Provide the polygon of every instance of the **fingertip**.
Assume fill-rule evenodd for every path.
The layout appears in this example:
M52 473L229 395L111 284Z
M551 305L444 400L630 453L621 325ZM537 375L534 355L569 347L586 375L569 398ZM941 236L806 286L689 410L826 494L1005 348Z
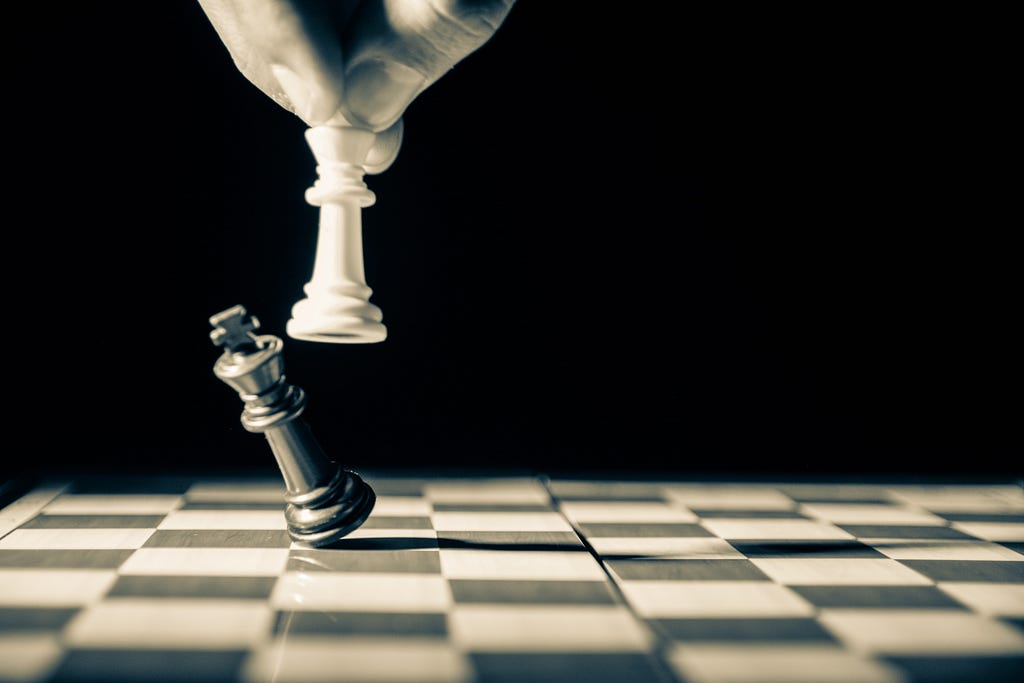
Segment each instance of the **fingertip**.
M312 126L323 125L333 118L338 110L340 103L339 99L333 97L314 94L311 98L303 119L308 125Z
M270 70L290 104L293 112L311 126L320 125L328 121L338 110L341 103L335 89L321 87L315 79L304 79L288 66L281 64L271 64Z
M394 163L400 150L404 134L404 122L401 118L388 128L378 133L373 145L370 150L363 166L367 174L378 174L386 170Z
M374 58L362 61L350 66L345 75L345 90L344 103L348 114L360 123L376 131L384 131L395 125L408 106L427 84L426 76L414 68L390 59Z

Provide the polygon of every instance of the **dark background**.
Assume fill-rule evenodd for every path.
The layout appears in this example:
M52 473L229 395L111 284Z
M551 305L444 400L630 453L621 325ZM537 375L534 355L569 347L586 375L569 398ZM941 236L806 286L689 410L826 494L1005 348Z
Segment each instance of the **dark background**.
M591 3L521 0L493 40L455 68L408 109L403 150L390 171L367 179L379 202L364 212L366 271L390 334L383 344L348 347L284 339L289 378L311 396L307 418L327 450L343 464L364 468L498 468L696 475L1018 475L1021 459L1020 260L1019 155L1010 150L1009 24L997 17L842 8L806 10L648 6L637 11ZM239 427L240 401L211 374L218 352L207 340L209 315L240 302L280 336L312 268L318 212L302 199L316 172L299 122L241 77L195 2L77 4L31 9L8 29L5 145L8 397L18 406L8 433L28 433L28 445L7 445L6 463L17 470L158 471L201 468L227 472L274 467L265 443Z

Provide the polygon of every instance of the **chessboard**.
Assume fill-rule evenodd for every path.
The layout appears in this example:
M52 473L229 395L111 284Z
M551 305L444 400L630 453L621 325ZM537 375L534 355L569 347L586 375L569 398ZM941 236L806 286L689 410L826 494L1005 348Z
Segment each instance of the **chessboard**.
M369 475L378 503L366 523L330 551L292 545L284 525L281 481L156 478L131 482L87 481L43 483L0 510L0 678L6 681L477 682L883 682L1024 680L1024 492L1014 483L977 485L622 481L540 477L424 478Z

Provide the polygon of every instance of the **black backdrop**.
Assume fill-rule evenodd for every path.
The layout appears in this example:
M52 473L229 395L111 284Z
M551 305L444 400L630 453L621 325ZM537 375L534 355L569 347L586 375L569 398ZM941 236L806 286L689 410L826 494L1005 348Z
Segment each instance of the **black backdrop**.
M364 212L366 273L391 335L379 345L331 346L285 339L289 379L310 393L309 421L327 449L344 463L363 468L505 468L735 474L1016 474L1021 467L1021 380L1019 211L1004 213L1018 186L1000 165L1009 160L1008 43L997 18L906 14L848 8L800 10L650 6L643 15L587 3L520 1L494 40L449 73L407 110L405 147L390 171L367 179L379 202ZM78 3L34 9L10 26L7 44L6 340L14 430L33 436L24 446L7 445L7 466L45 470L242 470L273 466L263 440L240 429L238 398L213 377L207 317L240 302L279 336L311 270L317 214L302 198L315 173L300 121L268 100L238 73L196 3L166 3Z

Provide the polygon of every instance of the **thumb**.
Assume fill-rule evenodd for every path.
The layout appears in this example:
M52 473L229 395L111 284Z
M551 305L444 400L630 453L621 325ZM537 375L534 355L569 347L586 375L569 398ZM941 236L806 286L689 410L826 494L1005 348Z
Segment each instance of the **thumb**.
M368 0L347 27L344 42L346 46L344 99L341 106L347 119L379 131L394 125L416 96L460 61L488 41L507 16L515 0Z

